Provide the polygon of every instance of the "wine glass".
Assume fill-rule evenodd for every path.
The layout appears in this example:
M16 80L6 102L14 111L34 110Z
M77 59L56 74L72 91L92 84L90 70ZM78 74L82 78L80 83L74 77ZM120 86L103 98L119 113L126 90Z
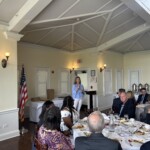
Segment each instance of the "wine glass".
M119 120L120 118L118 114L116 113L115 112L114 116L116 120Z
M129 118L128 114L125 114L124 117L127 122Z

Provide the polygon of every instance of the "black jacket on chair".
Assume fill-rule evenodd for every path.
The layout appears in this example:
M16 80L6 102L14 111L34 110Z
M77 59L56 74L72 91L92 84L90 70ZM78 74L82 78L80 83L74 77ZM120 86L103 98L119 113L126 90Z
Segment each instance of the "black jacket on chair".
M75 150L122 150L120 143L117 141L112 140L105 137L100 133L93 133L91 136L87 137L77 137L75 141Z
M148 100L148 96L150 95L146 93L144 98L143 103L144 105ZM142 95L143 94L139 95L137 102L137 104L141 104L140 103L142 100Z

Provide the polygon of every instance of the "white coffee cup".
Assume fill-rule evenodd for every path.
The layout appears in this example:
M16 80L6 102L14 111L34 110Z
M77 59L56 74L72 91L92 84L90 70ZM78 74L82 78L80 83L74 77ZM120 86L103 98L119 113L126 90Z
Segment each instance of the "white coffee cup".
M150 130L150 125L146 124L144 125L146 126L144 126L146 130Z
M130 122L134 123L133 122L136 120L134 118L130 118Z

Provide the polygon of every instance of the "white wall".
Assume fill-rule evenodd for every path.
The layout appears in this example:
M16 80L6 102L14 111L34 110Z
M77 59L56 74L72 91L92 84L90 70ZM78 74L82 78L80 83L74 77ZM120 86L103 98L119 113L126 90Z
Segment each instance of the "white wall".
M1 61L4 57L5 59L5 53L8 52L10 53L10 58L9 56L8 64L6 68L2 68L2 66L0 66L0 140L6 139L12 137L19 135L18 124L18 113L17 104L18 100L17 83L17 41L14 39L6 39L3 33L3 30L0 29L0 59ZM13 124L13 128L12 126Z
M69 68L70 62L72 62L72 54L68 53L69 52L64 52L57 49L46 47L40 46L36 46L29 44L18 44L18 62L19 70L21 70L21 67L23 63L25 67L25 68L27 84L29 98L35 97L35 69L38 67L46 67L50 68L50 88L54 89L55 91L55 95L59 94L58 93L58 88L59 84L58 83L59 71L62 69ZM54 74L51 73L52 70L54 70ZM68 70L69 72L69 69Z
M19 136L18 123L18 110L17 108L15 109L9 109L2 111L0 111L0 141L14 137Z
M14 108L17 108L17 41L13 40L10 40L6 39L4 35L2 30L0 30L0 59L1 61L4 57L5 59L5 53L8 52L10 53L10 56L8 62L8 66L6 68L2 68L2 66L0 66L0 111L2 110Z
M140 72L140 83L144 84L146 83L150 84L150 71L149 67L150 61L150 51L146 51L142 52L138 52L130 53L124 55L124 86L127 90L129 87L128 88L129 76L129 70L139 70Z

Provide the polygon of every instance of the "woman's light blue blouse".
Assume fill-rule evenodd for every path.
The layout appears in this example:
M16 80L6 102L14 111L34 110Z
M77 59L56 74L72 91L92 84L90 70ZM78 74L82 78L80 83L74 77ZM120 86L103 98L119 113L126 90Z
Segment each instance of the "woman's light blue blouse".
M78 91L77 89L78 85L76 84L75 83L72 87L72 96L74 100L77 99L82 99L84 95L84 88L82 84L80 84Z

